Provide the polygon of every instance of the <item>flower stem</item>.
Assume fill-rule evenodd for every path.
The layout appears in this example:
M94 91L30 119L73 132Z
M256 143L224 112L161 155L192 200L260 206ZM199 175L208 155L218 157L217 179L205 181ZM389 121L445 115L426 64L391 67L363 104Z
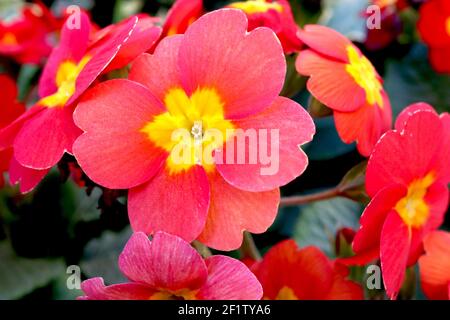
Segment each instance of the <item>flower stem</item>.
M209 248L200 242L196 240L192 242L192 246L198 251L203 258L207 258L211 256L212 256L212 254Z
M260 254L258 249L255 244L252 236L249 232L245 231L244 230L243 238L244 236L242 245L240 249L242 256L242 258L249 258L253 260L257 261L261 260L261 254Z
M336 187L331 189L312 194L295 196L285 197L281 198L280 205L280 207L287 206L291 206L304 204L317 201L322 200L328 199L336 197L340 195L340 190Z

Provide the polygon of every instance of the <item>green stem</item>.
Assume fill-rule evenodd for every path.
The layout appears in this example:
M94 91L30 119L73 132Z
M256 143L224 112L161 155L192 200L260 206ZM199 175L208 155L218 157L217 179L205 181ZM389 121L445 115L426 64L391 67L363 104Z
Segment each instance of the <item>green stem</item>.
M242 254L242 258L249 258L253 260L257 261L261 260L261 255L258 249L255 244L252 236L249 232L245 231L244 230L243 238L243 242L241 247L240 250Z
M192 242L192 246L198 251L203 258L207 258L211 256L212 256L212 254L209 248L200 242L196 240Z

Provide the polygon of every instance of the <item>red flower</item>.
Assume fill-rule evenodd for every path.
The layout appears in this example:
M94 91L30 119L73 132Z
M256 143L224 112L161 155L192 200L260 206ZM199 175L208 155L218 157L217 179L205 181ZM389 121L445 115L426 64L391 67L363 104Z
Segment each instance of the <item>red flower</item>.
M47 170L41 171L26 168L19 165L13 156L13 152L12 148L8 148L4 149L0 149L0 189L4 184L3 172L9 171L9 175L11 184L15 184L21 182L20 188L21 192L26 192L35 187L47 172ZM24 105L16 101L17 97L17 88L15 82L6 75L0 75L0 88L2 88L0 92L0 129L6 126L24 113L25 109Z
M199 18L204 12L202 0L176 0L166 16L166 20L164 24L161 38L177 34L183 34L191 24Z
M420 7L420 17L418 23L418 29L424 42L429 46L429 54L431 63L436 71L444 73L450 73L450 3L448 0L429 0Z
M294 19L290 5L287 0L249 0L245 1L232 2L228 7L240 9L244 11L248 18L248 31L264 26L273 30L281 42L285 53L292 53L300 50L302 44L297 35L298 27Z
M450 181L450 168L447 163L450 158L450 114L437 115L431 106L421 103L406 108L397 119L395 129L386 133L377 144L369 160L366 177L366 189L372 199L360 219L361 227L354 239L353 248L357 256L350 259L359 264L380 257L386 291L390 298L395 298L402 284L406 267L414 264L422 252L422 241L425 235L438 227L442 222L448 203L448 190L447 185Z
M91 26L88 16L82 11L79 28L73 28L70 23L65 23L61 33L61 40L50 56L42 74L39 85L39 94L42 98L30 109L8 126L0 131L0 148L13 147L15 159L24 167L37 170L47 170L56 164L62 157L65 152L71 153L73 141L81 134L81 130L75 126L72 116L76 101L84 92L111 63L117 67L122 66L140 53L135 49L140 48L142 52L148 49L156 39L159 33L147 28L140 28L145 23L139 23L136 17L130 19L123 23L108 30L97 37L93 43L89 42ZM153 37L145 41L141 41L143 34ZM130 40L129 44L125 46L126 40Z
M20 63L27 63L40 64L50 53L52 48L49 40L49 34L55 30L56 21L48 9L42 3L36 4L28 4L24 6L20 14L11 21L0 21L0 54L14 58Z
M263 294L261 286L255 277L245 265L239 261L226 256L216 255L203 260L199 253L192 248L189 244L180 238L166 233L157 232L151 242L144 233L135 233L128 242L119 259L119 267L131 282L105 286L102 278L93 278L82 282L82 289L86 295L78 299L84 300L221 300L259 300Z
M243 229L258 233L264 232L274 220L279 202L279 188L301 174L307 166L307 157L298 146L312 139L314 128L312 120L303 108L291 100L278 96L284 80L286 67L282 48L271 29L261 28L247 33L246 17L240 10L222 9L205 15L191 25L185 34L163 38L153 55L143 54L134 63L128 80L115 80L102 83L92 89L78 106L74 116L76 124L86 132L74 143L74 153L80 166L94 182L112 189L129 189L128 210L132 229L150 234L159 231L169 232L190 241L197 238L211 247L227 250L235 249L241 245ZM279 148L279 170L273 174L261 175L261 169L266 166L259 160L249 164L236 161L224 161L226 142L230 149L234 148L235 136L248 129L255 131L255 144L264 139L262 131L278 130L280 142L272 145ZM173 138L173 133L186 133L187 137L179 145ZM219 133L218 139L211 139L212 132ZM248 152L262 150L255 145ZM205 151L198 155L198 145ZM180 150L179 146L188 146L187 150Z
M359 300L363 299L363 292L361 287L354 282L346 279L348 275L348 271L344 266L336 264L328 258L321 251L315 247L311 246L299 249L294 240L286 240L276 245L270 249L264 257L262 261L253 266L252 270L262 284L264 292L264 299L279 300Z
M313 96L328 107L334 110L334 118L337 130L342 140L347 143L356 141L359 152L365 156L369 156L375 144L383 133L391 127L392 115L390 103L387 95L382 86L382 80L368 59L346 38L338 32L326 27L317 25L307 25L299 34L300 39L311 48L300 52L296 62L297 71L301 74L310 77L306 86Z
M442 231L434 231L427 236L424 240L424 246L426 254L419 259L421 286L424 293L429 299L442 300L450 300L450 233Z

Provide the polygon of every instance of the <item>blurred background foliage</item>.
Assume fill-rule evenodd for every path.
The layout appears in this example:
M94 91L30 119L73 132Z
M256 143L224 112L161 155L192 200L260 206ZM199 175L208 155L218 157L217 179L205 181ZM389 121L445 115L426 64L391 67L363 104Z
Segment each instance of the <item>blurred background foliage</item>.
M0 299L72 299L81 294L79 290L68 290L66 284L67 277L66 268L70 265L80 265L83 279L102 275L107 283L116 283L124 280L117 267L117 258L130 234L126 208L126 198L124 194L88 185L79 187L69 178L68 167L74 160L67 156L58 167L51 172L34 192L22 196L15 187L6 187L0 191ZM450 77L438 75L429 66L426 47L419 42L415 29L417 13L414 9L409 9L401 15L404 26L402 33L397 40L382 50L368 52L363 45L358 45L374 64L385 80L385 87L390 96L395 115L412 102L424 101L432 104L441 112L450 110ZM267 233L255 236L256 245L264 252L274 244L286 238L294 238L300 246L316 245L331 257L342 254L341 239L335 234L344 227L356 230L365 200L363 190L364 166L360 166L344 179L343 185L354 184L347 195L359 202L342 197L312 203L300 206L282 206L276 221ZM307 194L336 186L351 168L364 161L352 144L348 145L341 142L338 136L331 117L316 118L317 133L313 142L304 147L310 159L309 167L301 177L282 188L282 195ZM362 14L369 2L364 0L290 0L298 25L317 22L333 27L358 43L362 42L366 36L365 18ZM139 12L145 12L155 16L163 17L172 4L172 0L126 0L106 1L74 0L43 1L56 12L69 5L77 4L91 11L94 21L100 26L105 26ZM294 57L287 57L289 68L284 94L292 97L304 106L310 105L310 96L304 89L305 83L293 70ZM31 85L36 83L40 69L30 65L12 65L13 70L18 74L18 83L21 99L29 93ZM0 17L4 19L22 5L20 0L0 0ZM206 0L204 4L207 10L217 9L231 2ZM363 275L362 270L352 270L352 276L361 281ZM224 253L239 258L239 251ZM448 219L443 227L448 229L450 225ZM415 298L422 297L419 289Z

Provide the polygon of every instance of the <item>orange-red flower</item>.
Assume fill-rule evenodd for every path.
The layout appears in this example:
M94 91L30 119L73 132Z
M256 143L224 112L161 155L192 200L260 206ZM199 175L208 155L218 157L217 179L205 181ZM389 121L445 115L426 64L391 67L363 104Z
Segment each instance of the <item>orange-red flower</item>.
M57 25L56 19L52 15L48 9L41 3L25 4L19 15L11 20L4 21L0 21L0 55L11 57L21 63L30 63L37 64L42 62L50 53L52 48L49 33L56 31Z
M447 0L430 0L423 4L420 10L420 17L418 23L418 29L424 42L429 46L429 56L432 65L436 71L444 73L450 73L450 2Z
M356 283L347 279L348 271L343 265L336 264L327 257L317 248L312 246L299 249L294 240L286 240L274 246L267 252L262 261L255 264L252 269L263 287L264 293L264 299L279 300L358 300L363 299L363 289Z
M212 256L204 260L197 251L181 238L162 232L157 232L151 242L144 233L134 233L119 257L119 267L131 282L105 286L102 278L93 278L82 282L82 289L86 295L78 298L84 300L259 300L262 295L262 289L260 283L245 265L239 261L229 257L220 255Z
M292 53L300 50L302 44L297 35L298 27L294 19L290 5L287 0L244 0L231 3L228 7L240 9L244 11L248 18L248 31L252 30L258 27L264 26L270 28L274 31L281 42L285 53Z
M420 274L422 290L429 299L442 300L450 300L450 233L443 231L434 231L427 236L424 240L424 246L426 254L419 259Z
M415 264L423 249L423 238L441 225L448 205L449 194L447 185L450 181L450 168L447 163L450 158L450 115L446 113L440 116L428 105L419 103L404 110L397 119L395 129L386 133L377 144L368 162L366 178L367 193L372 199L361 217L361 227L354 239L353 248L357 256L349 259L356 263L362 264L375 258L380 257L384 283L388 296L394 300L403 282L406 267Z
M279 188L301 174L307 166L307 157L299 146L312 139L315 129L312 120L303 108L292 100L278 96L285 77L286 65L281 45L273 32L267 28L260 28L248 33L246 17L242 11L228 8L208 13L192 24L184 34L164 38L156 48L153 55L143 54L134 62L128 80L115 80L102 83L92 89L79 104L74 114L75 123L85 132L74 144L74 154L81 167L94 182L112 189L128 189L128 211L132 229L150 234L159 231L169 232L189 241L197 239L212 247L224 250L235 249L241 245L243 229L258 233L266 231L275 218L279 202ZM261 169L268 165L248 154L267 151L269 143L278 153L278 170L269 174L261 174ZM233 150L240 134L251 130L253 145L244 145L240 156L226 151ZM272 131L279 132L278 138L272 135ZM219 135L213 138L213 131Z
M168 36L179 34L183 34L189 26L196 20L204 13L203 4L203 0L177 0L170 9L168 13L163 27L162 38Z
M104 72L109 70L109 66L120 67L128 63L139 54L146 51L157 40L160 30L156 27L148 26L148 21L144 19L140 20L135 16L122 23L111 27L94 37L94 41L90 41L91 33L91 24L87 14L80 12L80 26L73 26L69 23L65 23L62 30L60 43L52 52L44 69L39 82L39 94L41 99L31 108L9 125L0 131L0 148L7 148L12 147L14 151L14 157L20 165L26 168L37 170L47 170L56 164L62 157L65 152L71 153L73 141L81 134L81 130L74 124L72 115L76 102L89 86Z
M18 164L14 157L12 148L8 148L4 149L0 149L0 189L4 184L3 172L9 171L10 182L13 184L20 182L20 188L21 192L26 192L35 187L47 172L47 170L40 171L26 168ZM0 75L0 129L8 125L23 114L25 112L25 108L23 104L17 102L17 88L15 83L12 79L5 75Z
M382 80L368 59L346 38L336 31L326 27L317 25L308 25L299 32L299 37L310 48L300 52L296 62L297 71L301 74L310 77L307 83L307 88L315 98L334 111L334 118L337 130L342 140L347 143L356 141L359 152L365 156L369 156L375 144L381 136L385 132L391 127L392 113L388 97L382 86Z

